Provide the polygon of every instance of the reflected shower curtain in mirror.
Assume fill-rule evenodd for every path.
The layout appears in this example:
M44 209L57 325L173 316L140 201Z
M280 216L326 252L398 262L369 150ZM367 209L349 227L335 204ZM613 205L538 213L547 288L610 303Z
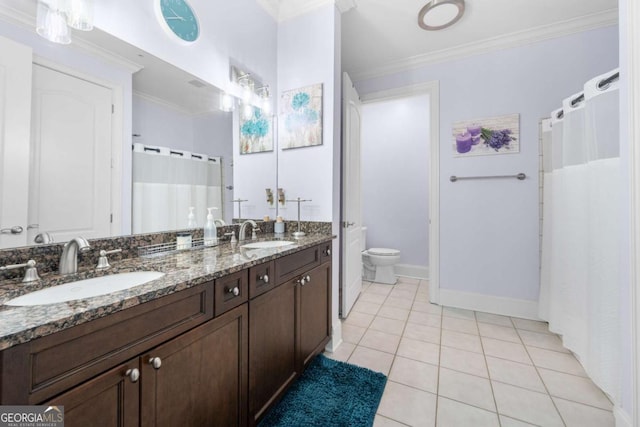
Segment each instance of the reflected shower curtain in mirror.
M549 321L549 329L561 335L565 346L575 354L593 381L617 403L619 399L620 329L619 291L620 233L619 224L621 219L620 190L621 184L619 146L619 96L618 81L608 79L619 72L615 70L591 80L585 84L583 93L577 94L564 100L562 109L552 112L551 145L543 147L543 157L551 156L551 173L544 173L543 225L541 279L540 317Z
M135 144L133 156L133 171L132 222L133 233L145 233L181 229L187 228L189 207L195 207L196 222L199 227L203 227L206 217L207 207L217 207L215 218L222 216L222 191L220 158L170 149L165 147L154 147Z

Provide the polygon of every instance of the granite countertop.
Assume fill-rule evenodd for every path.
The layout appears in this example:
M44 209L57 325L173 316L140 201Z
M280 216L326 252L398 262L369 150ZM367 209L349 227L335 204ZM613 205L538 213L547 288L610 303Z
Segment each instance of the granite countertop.
M80 271L76 274L65 276L54 274L42 275L40 282L24 284L19 280L9 280L0 282L0 351L4 349L84 323L212 280L243 269L278 258L321 243L330 241L335 237L327 234L312 234L296 239L287 234L281 239L294 241L296 243L278 248L245 250L240 245L249 241L232 245L226 242L211 248L198 248L149 257L131 258L111 263L111 269L99 271L95 269ZM90 298L53 304L33 306L11 306L3 305L6 301L34 291L69 282L90 278L131 271L157 271L165 273L162 278L125 290ZM274 235L266 235L260 240L274 240Z

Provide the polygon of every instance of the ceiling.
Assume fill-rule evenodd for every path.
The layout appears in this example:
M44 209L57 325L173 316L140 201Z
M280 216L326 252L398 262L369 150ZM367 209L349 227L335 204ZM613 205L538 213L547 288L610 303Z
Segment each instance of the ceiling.
M519 45L605 26L617 23L617 0L466 0L466 12L460 21L452 27L439 31L431 32L420 29L417 24L417 13L429 0L334 0L342 13L342 65L355 81L391 73L426 64ZM330 0L256 0L280 22L331 2Z

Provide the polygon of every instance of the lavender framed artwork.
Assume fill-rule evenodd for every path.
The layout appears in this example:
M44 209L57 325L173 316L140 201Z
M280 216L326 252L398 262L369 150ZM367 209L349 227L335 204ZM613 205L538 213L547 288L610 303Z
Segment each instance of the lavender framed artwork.
M249 119L244 118L240 113L240 154L246 154L273 151L273 133L272 118L264 115L261 109L254 107L253 113Z
M461 157L481 155L490 155L519 153L520 149L519 142L519 114L506 115L487 118L461 121L454 123L452 127L453 135L453 149L455 157Z
M288 149L313 146L322 145L322 114L323 92L322 83L293 90L285 91L281 94L280 123L278 135L279 146L283 149Z

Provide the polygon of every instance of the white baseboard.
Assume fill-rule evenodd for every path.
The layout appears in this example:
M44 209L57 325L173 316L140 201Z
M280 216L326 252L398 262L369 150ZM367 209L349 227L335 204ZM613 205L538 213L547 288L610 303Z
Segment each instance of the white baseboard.
M334 319L332 326L332 336L330 340L325 347L325 350L332 353L337 349L342 342L342 331L341 326L342 324L340 319Z
M615 427L632 427L632 423L631 416L623 409L617 405L615 405L613 411L615 422Z
M536 320L540 320L538 316L538 305L537 301L524 300L487 295L451 290L440 288L439 293L439 301L440 305L477 311L521 318Z
M396 275L427 280L429 277L429 267L421 266L417 265L401 264L396 264L394 270Z

